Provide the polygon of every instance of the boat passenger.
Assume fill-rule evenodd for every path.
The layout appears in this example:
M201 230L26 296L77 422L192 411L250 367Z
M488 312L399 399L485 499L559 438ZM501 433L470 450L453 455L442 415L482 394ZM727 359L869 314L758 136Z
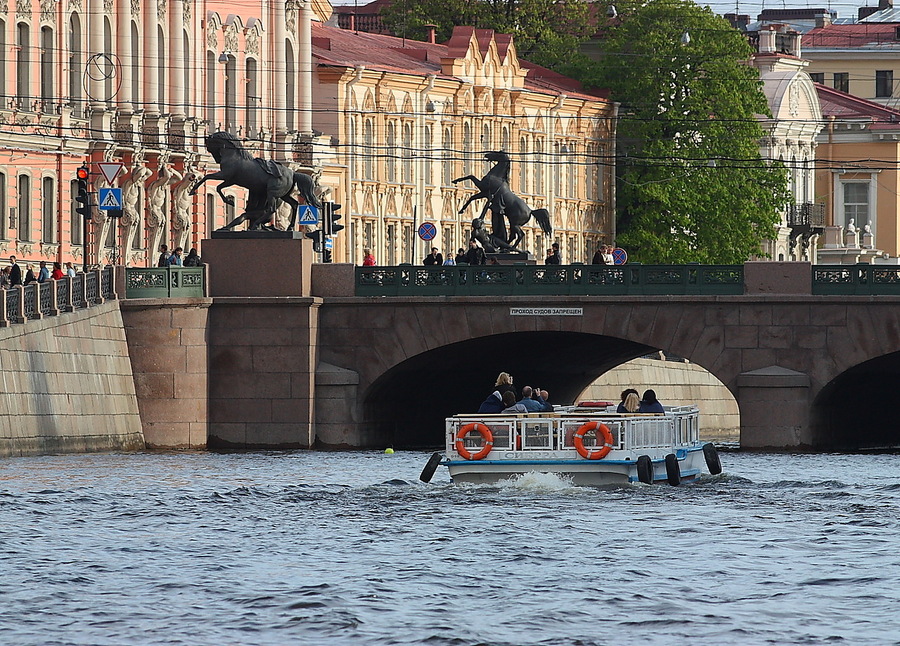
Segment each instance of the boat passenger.
M510 391L505 391L502 396L503 402L507 407L501 412L506 413L529 413L528 409L522 404L515 401L515 394Z
M664 407L657 399L655 391L651 389L645 391L638 410L639 413L664 413Z
M480 406L477 413L485 413L490 414L502 412L505 407L501 393L496 390L492 392Z
M641 403L637 392L629 392L625 398L623 403L620 403L617 409L617 413L637 413Z
M502 396L504 392L512 392L515 398L515 389L513 385L513 378L508 372L501 372L498 376L495 384L495 388L500 394Z
M629 411L625 409L625 402L629 394L633 393L633 394L637 396L639 395L638 391L632 388L629 388L621 392L620 398L620 402L617 408L617 413L634 412L636 411Z
M528 412L544 412L545 403L538 393L535 397L534 389L528 385L522 388L522 399L518 402L524 405Z
M554 408L549 402L549 394L547 390L541 390L540 393L541 398L544 400L544 407L543 412L553 412Z

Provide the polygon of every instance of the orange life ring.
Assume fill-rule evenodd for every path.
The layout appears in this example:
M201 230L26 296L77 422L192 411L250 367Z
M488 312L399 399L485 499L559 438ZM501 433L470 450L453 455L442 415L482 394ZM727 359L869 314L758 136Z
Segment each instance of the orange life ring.
M614 446L614 440L610 429L605 425L597 421L584 423L574 434L574 445L580 456L586 459L593 460L601 459L608 455ZM599 450L591 451L585 447L583 441L584 435L592 430L602 435L603 445Z
M492 449L493 445L493 436L491 430L485 425L481 423L470 423L461 427L458 432L456 437L455 446L457 453L466 460L478 460L482 459L488 455ZM465 447L464 442L467 435L473 430L478 431L484 440L484 444L483 448L474 454Z

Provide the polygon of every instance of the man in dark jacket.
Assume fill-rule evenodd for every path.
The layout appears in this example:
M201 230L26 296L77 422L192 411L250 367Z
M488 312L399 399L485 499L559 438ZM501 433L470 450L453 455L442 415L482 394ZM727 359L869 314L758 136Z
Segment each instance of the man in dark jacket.
M559 251L559 243L554 242L551 247L545 260L545 264L549 265L553 264L557 265L561 264L561 257Z
M479 408L478 413L485 413L489 414L502 412L505 407L500 394L499 391L495 390L489 395Z
M437 247L432 247L430 254L425 257L424 261L424 265L427 266L434 265L439 266L443 265L443 256L439 251Z
M474 240L470 240L469 245L469 249L466 255L466 263L470 265L482 265L486 264L486 258L484 250L480 247L477 244Z
M9 278L10 282L10 286L23 285L21 269L17 264L15 256L10 256L10 265L11 263Z

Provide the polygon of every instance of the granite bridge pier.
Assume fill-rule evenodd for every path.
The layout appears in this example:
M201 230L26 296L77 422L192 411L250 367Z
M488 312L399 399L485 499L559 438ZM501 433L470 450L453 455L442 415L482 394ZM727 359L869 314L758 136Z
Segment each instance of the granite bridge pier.
M109 354L129 362L113 361L117 395L103 398L103 379L92 394L93 412L114 415L103 406L118 406L131 438L141 433L147 447L272 448L421 447L441 444L444 416L476 409L500 371L513 373L517 383L547 387L556 402L572 401L599 375L627 361L660 349L705 367L729 389L740 407L741 447L753 449L862 449L900 446L893 395L900 380L900 291L896 268L874 269L870 266L815 267L802 263L750 263L734 267L561 266L449 267L365 267L313 264L308 240L215 240L203 241L208 273L206 296L171 296L140 291L156 269L120 271L116 289L107 295L103 312ZM66 449L66 430L48 422L67 414L66 400L35 395L17 400L10 395L24 384L63 388L65 381L34 378L34 371L53 362L32 360L13 365L0 362L9 412L0 420L1 452L17 454L15 414L31 420L32 433L55 434L53 442L32 441L26 451ZM55 333L76 312L0 329L0 357L66 352ZM261 256L280 268L278 281L243 270ZM94 342L92 372L104 371L103 349ZM77 373L78 352L62 361Z

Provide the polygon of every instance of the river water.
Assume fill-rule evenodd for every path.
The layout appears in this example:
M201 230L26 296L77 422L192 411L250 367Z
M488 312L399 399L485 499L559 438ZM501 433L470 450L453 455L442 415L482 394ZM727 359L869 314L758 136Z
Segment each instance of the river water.
M657 644L900 644L900 456L722 454L724 474L681 487L633 485L607 489L577 488L551 476L535 476L501 486L453 486L442 467L428 486L417 480L428 453L288 453L119 454L17 458L0 460L0 643L17 645L256 644L598 645Z

